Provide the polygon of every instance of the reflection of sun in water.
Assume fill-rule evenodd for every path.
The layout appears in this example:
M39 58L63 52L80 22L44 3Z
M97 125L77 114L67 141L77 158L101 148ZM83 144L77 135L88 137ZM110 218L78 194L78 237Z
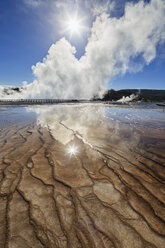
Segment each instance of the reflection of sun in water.
M70 154L70 156L75 156L78 152L78 151L77 147L76 147L72 145L72 147L71 145L68 149L68 154Z

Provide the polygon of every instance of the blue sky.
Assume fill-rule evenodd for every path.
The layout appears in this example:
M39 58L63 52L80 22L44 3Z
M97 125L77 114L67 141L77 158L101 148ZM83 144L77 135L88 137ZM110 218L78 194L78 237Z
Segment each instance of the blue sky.
M35 6L31 5L29 0L0 0L0 77L0 85L6 85L21 86L23 81L32 82L33 76L31 66L42 60L51 45L64 36L69 39L68 33L61 33L61 26L59 21L59 17L61 14L55 6L55 2L47 0L47 4L42 4L42 0L40 0L41 5ZM109 88L119 89L128 88L142 88L165 89L165 48L163 44L157 48L157 57L148 66L144 66L143 71L136 73L127 73L122 76L118 76L109 83ZM83 33L80 37L73 37L70 41L75 47L76 45L77 52L76 56L79 58L84 53L84 49L89 35L89 30ZM111 15L118 18L123 15L125 0L120 0L116 2L115 7L111 13ZM85 23L90 27L93 20L88 9L80 6L78 11L81 15L81 10L86 13L86 18ZM74 10L75 6L74 4L71 5L72 11ZM75 2L70 0L71 3Z

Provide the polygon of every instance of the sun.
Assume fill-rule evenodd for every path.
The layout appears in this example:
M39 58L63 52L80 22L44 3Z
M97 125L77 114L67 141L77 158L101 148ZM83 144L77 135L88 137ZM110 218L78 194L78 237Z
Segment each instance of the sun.
M81 27L80 20L79 20L76 18L70 18L68 21L67 27L68 31L72 34L77 33L80 31Z
M76 13L72 15L68 13L66 13L65 18L62 20L61 21L63 28L62 33L67 33L71 39L74 36L81 36L82 33L86 30L87 30L87 26L84 25L86 19L85 15L84 17L79 17L77 11Z

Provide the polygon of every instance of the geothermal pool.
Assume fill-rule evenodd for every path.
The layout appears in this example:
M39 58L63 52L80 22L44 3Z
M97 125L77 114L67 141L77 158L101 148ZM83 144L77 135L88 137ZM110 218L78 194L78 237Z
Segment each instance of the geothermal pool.
M0 247L9 247L14 248L27 247L40 248L44 247L53 248L153 248L165 248L165 185L165 108L152 104L132 104L119 106L104 104L66 104L24 107L18 106L0 106Z

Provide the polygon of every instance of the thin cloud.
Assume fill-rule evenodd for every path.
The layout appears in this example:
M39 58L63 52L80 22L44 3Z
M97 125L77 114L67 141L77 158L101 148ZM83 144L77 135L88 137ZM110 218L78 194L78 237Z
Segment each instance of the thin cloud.
M31 7L35 8L40 6L46 1L42 0L23 0L24 4Z

